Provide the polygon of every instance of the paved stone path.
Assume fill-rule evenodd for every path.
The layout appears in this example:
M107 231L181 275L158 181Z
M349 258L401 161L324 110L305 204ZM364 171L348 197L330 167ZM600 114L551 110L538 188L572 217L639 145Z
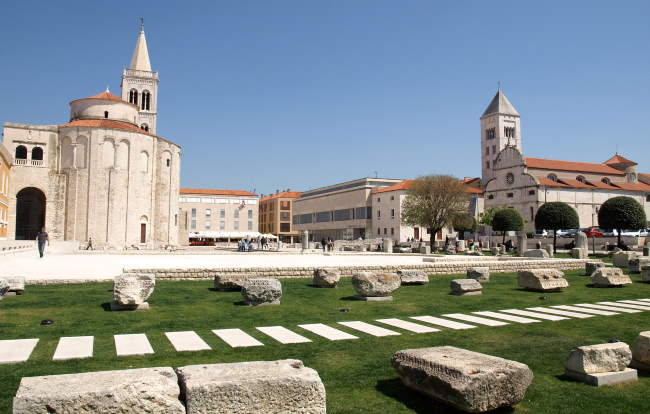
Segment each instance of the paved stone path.
M65 360L76 359L91 358L93 355L93 350L94 336L80 336L78 337L61 337L58 344L52 359L55 360Z
M419 334L440 332L439 327L454 329L470 329L478 326L454 321L453 319L494 327L508 325L508 322L527 324L538 322L542 320L557 321L573 318L588 318L596 316L612 316L624 313L637 313L643 311L650 311L650 299L639 299L593 304L585 303L573 305L553 305L549 307L532 307L527 310L509 309L498 311L477 311L471 315L459 313L445 314L446 319L425 315L408 318L436 326L425 325L396 318L377 319L376 322ZM80 336L78 337L61 337L54 353L53 360L66 360L93 357L94 336ZM17 363L27 361L40 339L25 339L0 340L0 364ZM114 336L116 354L120 356L153 354L153 350L146 334L123 334ZM194 331L164 332L176 351L190 351L211 350L210 346ZM232 348L265 345L242 330L236 329L218 329L211 331ZM282 326L255 327L259 331L282 344L307 343L313 340ZM360 337L321 323L297 325L298 327L328 340L344 340L356 339ZM376 337L402 335L398 332L361 321L344 321L337 324Z

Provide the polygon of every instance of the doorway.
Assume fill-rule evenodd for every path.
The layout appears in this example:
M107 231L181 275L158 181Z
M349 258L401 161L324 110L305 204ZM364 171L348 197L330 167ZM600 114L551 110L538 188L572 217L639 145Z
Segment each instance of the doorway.
M45 224L46 200L44 193L39 189L32 187L23 188L17 195L16 212L16 225L15 240L34 240L41 229Z

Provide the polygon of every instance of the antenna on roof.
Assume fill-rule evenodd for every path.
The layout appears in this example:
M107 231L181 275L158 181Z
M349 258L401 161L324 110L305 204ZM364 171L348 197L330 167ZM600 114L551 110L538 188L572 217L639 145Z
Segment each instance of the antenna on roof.
M498 83L498 91L502 90L501 89L501 82L500 81L496 82Z
M140 17L141 27L141 31L144 31L144 18L142 17Z

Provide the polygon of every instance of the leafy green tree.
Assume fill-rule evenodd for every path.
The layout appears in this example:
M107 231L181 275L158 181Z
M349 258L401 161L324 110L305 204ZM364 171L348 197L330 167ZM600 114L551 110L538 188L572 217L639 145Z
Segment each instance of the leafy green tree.
M500 210L504 208L505 207L490 207L482 213L481 213L479 221L480 224L491 226L494 215Z
M553 244L554 252L556 252L556 234L559 229L571 229L579 227L579 218L577 212L570 206L563 202L547 202L539 208L535 216L535 226L536 230L553 230Z
M419 226L429 229L431 236L430 244L433 252L436 234L451 223L454 216L468 209L469 196L464 185L457 177L443 175L433 175L418 178L412 182L402 205L402 223L409 226Z
M464 232L475 232L477 227L477 222L474 217L467 213L460 213L453 217L452 224L453 228L459 233L459 237L461 240L464 239Z
M622 230L627 229L634 230L646 227L646 217L644 209L637 201L630 197L622 196L609 199L603 203L598 212L598 219L600 227L609 230L618 230L618 245L621 246L621 234Z
M496 212L493 217L492 222L492 228L496 231L501 231L503 235L502 243L505 243L505 235L507 231L519 231L523 230L524 222L522 217L516 209L512 208L503 208Z

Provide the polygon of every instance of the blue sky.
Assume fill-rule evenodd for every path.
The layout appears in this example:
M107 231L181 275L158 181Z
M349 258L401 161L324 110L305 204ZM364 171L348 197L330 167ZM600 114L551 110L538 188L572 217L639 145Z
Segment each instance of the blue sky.
M160 73L158 134L183 146L182 186L243 189L266 193L280 189L304 190L367 176L409 178L434 172L462 176L480 176L480 116L500 85L522 116L522 141L525 156L595 162L607 160L616 151L638 162L641 172L650 172L650 1L508 1L490 2L468 1L255 1L158 2L66 2L16 1L3 4L3 23L0 27L0 121L55 125L68 120L68 101L100 92L108 85L117 94L122 68L129 63L139 28L139 16L144 16L152 67Z

